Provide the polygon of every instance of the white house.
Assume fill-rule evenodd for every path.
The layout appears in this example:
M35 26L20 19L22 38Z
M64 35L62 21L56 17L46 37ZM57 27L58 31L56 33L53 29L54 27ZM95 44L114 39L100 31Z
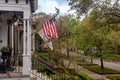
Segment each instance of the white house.
M9 58L11 64L10 65L11 70L17 70L18 67L15 67L16 64L17 66L19 62L15 62L19 59L19 60L22 59L21 61L22 69L20 66L19 69L21 69L21 77L17 78L5 78L4 76L8 75L6 74L4 74L4 75L0 73L0 80L29 80L30 78L29 79L31 68L31 28L32 23L31 18L31 14L34 13L37 8L38 2L38 0L0 0L0 49L4 46L11 46L13 49L11 56L10 60ZM0 68L7 67L7 65L4 65L0 63ZM7 68L6 71L7 73L11 71ZM23 57L21 58L17 57L21 55ZM14 72L14 74L15 74L17 75L18 74ZM2 51L1 54L2 56Z

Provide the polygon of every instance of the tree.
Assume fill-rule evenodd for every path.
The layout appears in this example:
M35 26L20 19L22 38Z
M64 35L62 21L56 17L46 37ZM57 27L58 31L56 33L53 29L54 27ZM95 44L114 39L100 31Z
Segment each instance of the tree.
M101 62L101 66L102 70L104 67L103 63L103 59L105 54L109 54L114 52L114 47L116 46L113 46L113 41L111 33L116 30L115 29L113 26L114 25L109 25L108 20L107 22L107 18L108 18L110 17L105 17L101 19L97 18L96 19L98 12L94 11L92 11L89 15L89 16L84 19L79 24L76 28L75 34L76 38L75 40L76 44L80 50L84 51L84 54L87 55L89 54L90 55L92 48L96 47L97 53L96 51L96 56L99 57L100 57ZM116 27L117 29L117 26Z
M69 58L69 50L74 48L72 47L74 46L75 48L75 44L73 43L74 35L71 33L74 33L74 26L78 24L78 19L74 18L74 16L72 15L63 15L65 16L60 16L57 20L57 25L59 30L59 34L60 38L59 39L59 43L62 45L63 49L66 49L67 55Z
M96 10L97 11L102 13L98 14L98 17L105 17L106 15L110 15L115 17L115 16L119 18L120 18L120 0L68 0L69 4L71 7L71 9L77 10L76 11L79 17L84 15L88 15L92 10Z

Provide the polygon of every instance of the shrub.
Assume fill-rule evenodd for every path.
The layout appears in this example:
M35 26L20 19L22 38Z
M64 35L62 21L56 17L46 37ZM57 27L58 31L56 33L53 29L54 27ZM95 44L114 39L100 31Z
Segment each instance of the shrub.
M39 52L41 53L36 53L43 58L45 60L49 60L49 54L45 52Z
M52 75L49 77L53 80L72 80L70 75L66 74L61 74L63 75Z
M67 67L69 68L65 68L67 69L69 73L74 74L75 74L75 69L72 67Z
M94 79L84 73L78 73L78 77L82 78L80 79L83 80L94 80Z
M10 46L4 46L1 48L1 52L11 52L12 51L12 47Z
M66 71L64 68L60 66L56 66L55 68L54 66L54 70L60 73L65 73Z
M74 80L82 80L77 76L76 75Z
M53 80L61 80L59 75L52 75L49 77Z
M97 64L87 62L83 63L85 62L79 62L78 65L83 66L96 66Z
M71 80L71 76L67 74L63 74L63 76L61 76L61 80Z
M112 80L120 80L120 75L116 76L108 76L107 78L111 79Z

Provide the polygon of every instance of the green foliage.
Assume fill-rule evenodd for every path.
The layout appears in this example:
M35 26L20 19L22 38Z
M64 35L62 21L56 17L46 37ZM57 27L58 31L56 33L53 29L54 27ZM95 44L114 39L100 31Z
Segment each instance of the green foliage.
M67 70L63 67L61 66L57 66L53 68L55 69L54 70L60 73L65 73L66 71Z
M78 77L82 78L80 79L83 80L94 80L94 79L84 73L78 73Z
M116 61L117 62L118 61L119 63L120 59L120 55L119 54L111 53L112 54L108 54L104 55L104 59L108 61ZM114 55L113 56L113 54L114 54ZM109 57L108 58L108 56L109 56Z
M76 9L77 13L77 14L82 15L85 13L87 13L89 9L93 3L93 1L91 0L85 0L87 1L79 0L68 0L69 2L70 7L71 5L71 9Z
M118 17L120 17L119 14L120 8L119 7L120 3L119 5L119 0L113 0L115 1L109 0L66 0L68 1L70 6L71 6L71 9L76 10L76 12L78 16L79 17L84 15L88 15L89 12L93 10L95 10L100 13L97 14L97 18L101 18L104 17L109 16L108 21L111 21L112 20L114 23L115 17L113 21L112 19L109 18L112 16L120 18Z
M96 66L97 64L92 63L88 62L79 62L78 65L83 66Z
M83 80L81 79L77 76L75 76L74 80Z
M36 69L39 73L39 71L44 72L46 72L47 68L41 64L40 63L38 60L39 59L36 59L33 55L32 57L32 69Z
M108 76L106 77L112 80L120 80L120 75L116 76Z
M74 74L75 74L75 70L74 67L68 67L65 69L67 69L69 73Z
M10 46L3 46L0 50L0 51L4 52L9 51L11 52L12 51L12 47Z
M58 75L52 75L49 77L53 80L61 80L60 76Z
M49 53L45 52L38 52L40 53L35 53L40 56L46 60L49 60Z
M73 80L71 77L71 75L65 74L60 74L58 75L52 75L49 77L53 79L51 80Z
M86 68L90 70L99 74L116 74L114 73L119 74L120 72L120 71L113 70L105 67L104 69L100 69L102 68L99 66L91 66L87 67L89 66L83 66Z

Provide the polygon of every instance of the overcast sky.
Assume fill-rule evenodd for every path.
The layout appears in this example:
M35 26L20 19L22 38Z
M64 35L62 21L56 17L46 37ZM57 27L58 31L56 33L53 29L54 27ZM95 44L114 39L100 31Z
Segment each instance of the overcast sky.
M60 9L60 14L67 14L67 13L70 8L70 6L68 6L68 4L67 0L38 0L38 10L36 11L37 13L40 12L44 12L48 14L51 13L56 13L55 8L56 7ZM73 11L72 11L68 13L73 13Z

